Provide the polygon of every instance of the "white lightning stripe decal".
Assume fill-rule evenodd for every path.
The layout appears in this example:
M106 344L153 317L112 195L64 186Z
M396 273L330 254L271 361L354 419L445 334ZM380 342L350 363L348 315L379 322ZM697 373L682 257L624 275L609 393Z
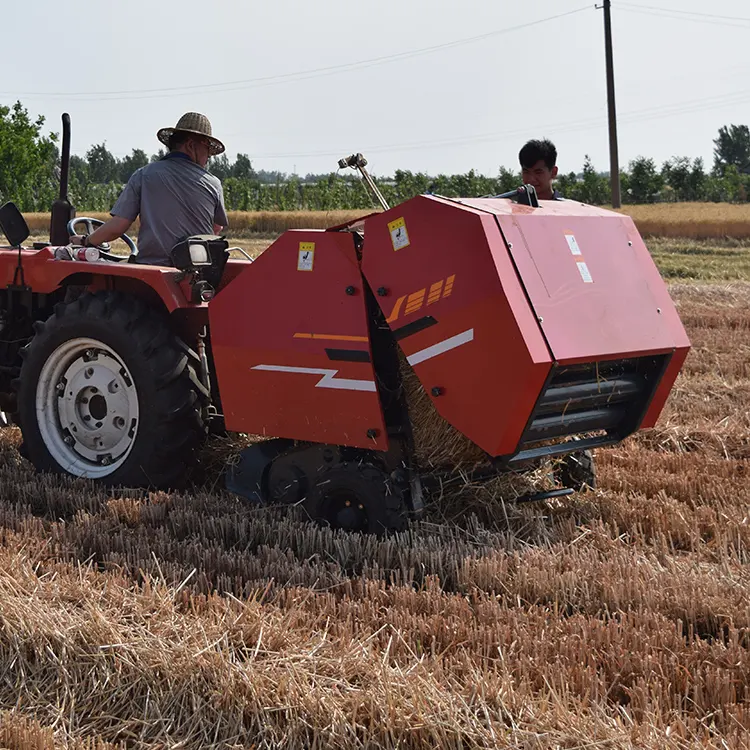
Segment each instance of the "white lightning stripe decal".
M364 391L376 391L375 381L369 380L363 380L339 378L334 378L339 370L329 369L311 368L261 364L250 369L278 372L307 374L323 376L315 387L347 390Z
M474 336L474 330L470 329L464 332L410 355L407 359L410 365L415 365L458 347L473 340Z

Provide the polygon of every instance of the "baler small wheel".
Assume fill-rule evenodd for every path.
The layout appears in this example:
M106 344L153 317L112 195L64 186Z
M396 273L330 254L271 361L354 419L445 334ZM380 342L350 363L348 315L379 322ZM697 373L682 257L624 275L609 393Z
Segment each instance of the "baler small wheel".
M591 489L596 489L596 476L594 460L591 450L586 449L568 454L561 459L555 471L557 480L565 487L573 489L578 492L587 487Z
M346 462L332 466L324 471L314 483L301 505L311 519L332 528L377 535L404 530L408 523L408 515L403 492L394 485L386 473L374 465L367 463Z
M37 324L35 336L23 354L23 362L18 385L19 420L27 458L40 471L100 480L109 485L164 488L181 486L196 449L205 436L199 398L194 382L193 364L170 330L167 317L135 296L114 292L97 292L57 306L53 315L44 324Z

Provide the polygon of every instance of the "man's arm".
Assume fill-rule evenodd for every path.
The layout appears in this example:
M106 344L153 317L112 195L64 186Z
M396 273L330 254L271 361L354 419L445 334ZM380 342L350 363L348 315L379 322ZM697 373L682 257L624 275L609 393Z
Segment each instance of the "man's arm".
M219 235L222 230L228 227L229 223L224 202L223 187L218 179L218 189L217 202L214 215L214 234Z
M87 244L96 245L116 239L126 232L132 224L140 211L141 182L142 178L140 168L133 173L121 194L110 212L113 217L89 235ZM81 235L71 237L71 244L81 244Z
M126 232L134 221L118 216L114 216L88 236L88 245L99 245L105 242L109 242L116 239ZM71 236L71 243L75 245L82 243L82 235Z

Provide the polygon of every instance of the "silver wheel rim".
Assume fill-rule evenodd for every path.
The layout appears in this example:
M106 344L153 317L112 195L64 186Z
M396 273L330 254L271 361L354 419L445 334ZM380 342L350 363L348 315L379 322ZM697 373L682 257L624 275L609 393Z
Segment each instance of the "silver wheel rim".
M88 338L76 338L65 342L52 352L41 371L36 390L36 416L42 438L53 460L66 472L83 478L100 478L110 475L125 462L137 438L139 423L138 395L131 373L113 350L99 341Z

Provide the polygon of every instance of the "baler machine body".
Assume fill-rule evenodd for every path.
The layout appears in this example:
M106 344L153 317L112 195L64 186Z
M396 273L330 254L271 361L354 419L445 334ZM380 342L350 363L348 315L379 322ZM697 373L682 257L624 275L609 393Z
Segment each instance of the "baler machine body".
M226 426L228 430L385 452L408 425L395 424L388 406L393 386L393 361L385 362L384 336L396 341L441 416L493 458L510 464L573 450L568 438L579 435L576 448L615 443L638 429L655 425L690 347L689 341L664 282L630 217L570 201L542 201L537 208L497 199L453 200L425 194L356 222L323 231L288 231L224 287L208 305L213 357Z

